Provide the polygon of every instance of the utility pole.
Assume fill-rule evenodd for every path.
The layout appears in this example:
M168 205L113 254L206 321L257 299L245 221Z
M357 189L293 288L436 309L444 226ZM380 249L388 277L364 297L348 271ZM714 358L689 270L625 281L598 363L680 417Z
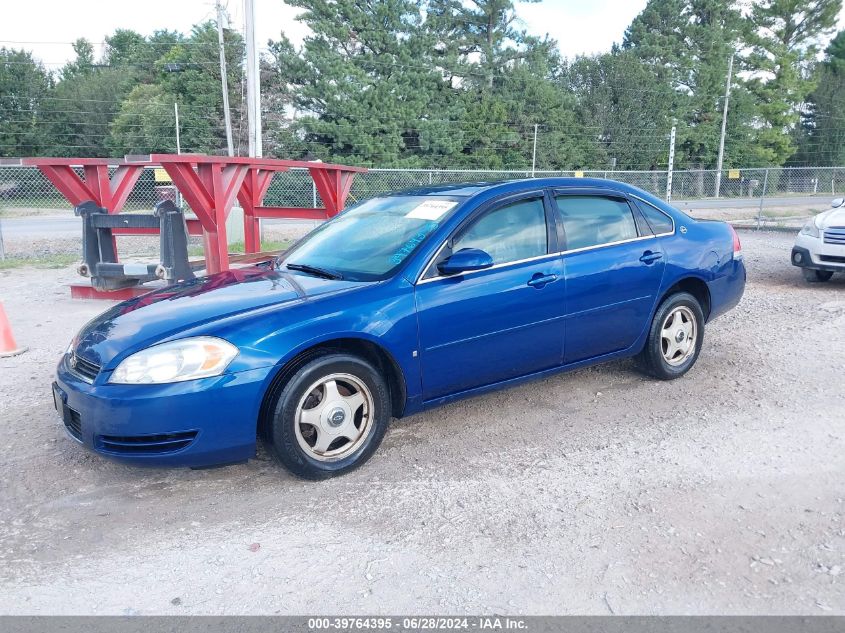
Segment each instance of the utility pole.
M670 142L668 163L667 180L666 197L667 203L671 201L672 184L675 149L676 126L671 127Z
M532 161L532 178L535 177L536 157L537 144L538 124L535 123L534 126L533 152Z
M251 157L259 157L263 156L262 142L260 79L259 59L255 31L255 11L254 0L244 0L245 29L247 73L247 94L249 137L249 153Z
M727 77L723 109L723 116L721 124L721 131L720 140L717 163L717 167L715 183L715 197L720 198L721 173L723 165L724 148L725 140L729 98L730 94L734 55L732 54L730 58Z
M176 144L177 154L181 154L180 135L180 127L179 118L178 103L174 102L175 124L176 140Z
M231 120L229 102L229 97L227 75L227 68L225 50L223 25L224 11L220 0L217 0L216 4L217 14L217 27L219 51L224 116L226 132L228 155L234 157L234 152Z

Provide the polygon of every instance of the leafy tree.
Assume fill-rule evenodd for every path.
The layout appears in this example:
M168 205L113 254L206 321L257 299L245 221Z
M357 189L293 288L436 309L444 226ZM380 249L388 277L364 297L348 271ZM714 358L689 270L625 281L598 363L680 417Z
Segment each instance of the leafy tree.
M119 68L95 63L93 53L93 46L85 40L79 39L74 44L77 58L64 66L59 72L59 80L47 98L48 108L44 109L42 122L45 138L45 152L50 155L92 157L107 155L109 146L109 127L123 99L132 88L134 77Z
M51 78L40 62L36 61L29 52L1 47L0 52L0 156L18 156L37 155L42 151L44 139L39 123L44 105L44 99L53 84Z
M167 94L160 86L149 84L142 84L135 87L124 101L118 114L112 123L110 145L114 154L176 153L175 116L172 105L172 96Z
M272 45L280 78L283 74L295 108L307 114L294 126L285 130L284 135L288 142L298 137L297 146L311 156L362 164L397 166L417 166L455 152L457 140L440 123L455 112L455 96L431 61L432 42L424 26L419 4L413 0L340 0L331 3L324 0L293 0L291 4L304 10L300 18L310 26L312 33L305 41L301 52L296 52L284 38ZM283 144L278 151L288 155Z
M845 31L840 31L827 48L825 60L816 66L813 81L816 86L808 100L797 140L798 150L791 164L838 166L845 163L845 118L842 107L845 102Z
M757 140L754 147L763 160L773 164L782 164L795 150L791 132L799 120L799 108L813 89L814 81L810 71L818 51L817 45L820 37L830 32L842 7L842 0L757 0L752 9L751 20L754 27L750 34L751 52L748 58L748 65L755 75L747 84L757 103L759 112Z
M733 0L651 0L641 14L637 16L625 34L623 48L652 67L659 82L666 82L674 91L672 114L677 122L676 151L676 165L700 168L715 166L718 150L722 112L724 86L730 57L739 49L747 33L747 24ZM734 120L731 134L751 122ZM699 185L700 194L705 192L702 181Z
M614 166L618 169L651 169L662 168L668 160L668 138L677 94L665 78L661 78L656 69L630 52L616 49L610 53L591 57L580 57L565 68L562 79L565 89L577 96L577 109L582 138L590 141L588 153L583 165L595 168Z
M217 29L214 22L209 21L194 27L189 38L177 42L155 63L158 71L156 83L161 89L160 98L168 97L169 103L158 100L162 117L168 117L173 111L173 103L179 103L181 138L183 152L226 153L226 141L222 102ZM240 81L244 51L243 40L237 32L227 28L224 32L230 104L234 104L234 126L240 114L237 105L240 101ZM147 139L151 144L155 139Z

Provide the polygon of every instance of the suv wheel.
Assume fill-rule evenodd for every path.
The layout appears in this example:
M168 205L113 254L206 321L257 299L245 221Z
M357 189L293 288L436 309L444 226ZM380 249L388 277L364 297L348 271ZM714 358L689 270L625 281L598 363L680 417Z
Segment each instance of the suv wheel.
M805 280L809 282L827 282L832 278L833 272L806 268L802 268L802 272Z

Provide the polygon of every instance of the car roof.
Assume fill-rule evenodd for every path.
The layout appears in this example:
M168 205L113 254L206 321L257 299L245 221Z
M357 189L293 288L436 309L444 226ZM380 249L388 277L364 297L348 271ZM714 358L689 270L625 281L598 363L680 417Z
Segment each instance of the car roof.
M526 178L491 182L487 181L477 182L454 183L416 188L403 191L399 195L443 196L472 197L482 193L503 194L532 189L552 187L571 188L608 188L629 193L640 194L645 193L635 187L621 182L608 179L563 177L553 177L549 178Z

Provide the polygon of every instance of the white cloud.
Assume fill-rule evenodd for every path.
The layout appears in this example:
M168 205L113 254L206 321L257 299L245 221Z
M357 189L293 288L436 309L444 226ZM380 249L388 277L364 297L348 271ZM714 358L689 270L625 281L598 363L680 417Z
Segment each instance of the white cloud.
M608 51L614 42L621 43L624 32L635 16L639 14L646 5L646 0L548 0L540 3L517 3L517 12L529 33L541 36L547 34L556 41L563 56L571 58L581 54L590 54Z

